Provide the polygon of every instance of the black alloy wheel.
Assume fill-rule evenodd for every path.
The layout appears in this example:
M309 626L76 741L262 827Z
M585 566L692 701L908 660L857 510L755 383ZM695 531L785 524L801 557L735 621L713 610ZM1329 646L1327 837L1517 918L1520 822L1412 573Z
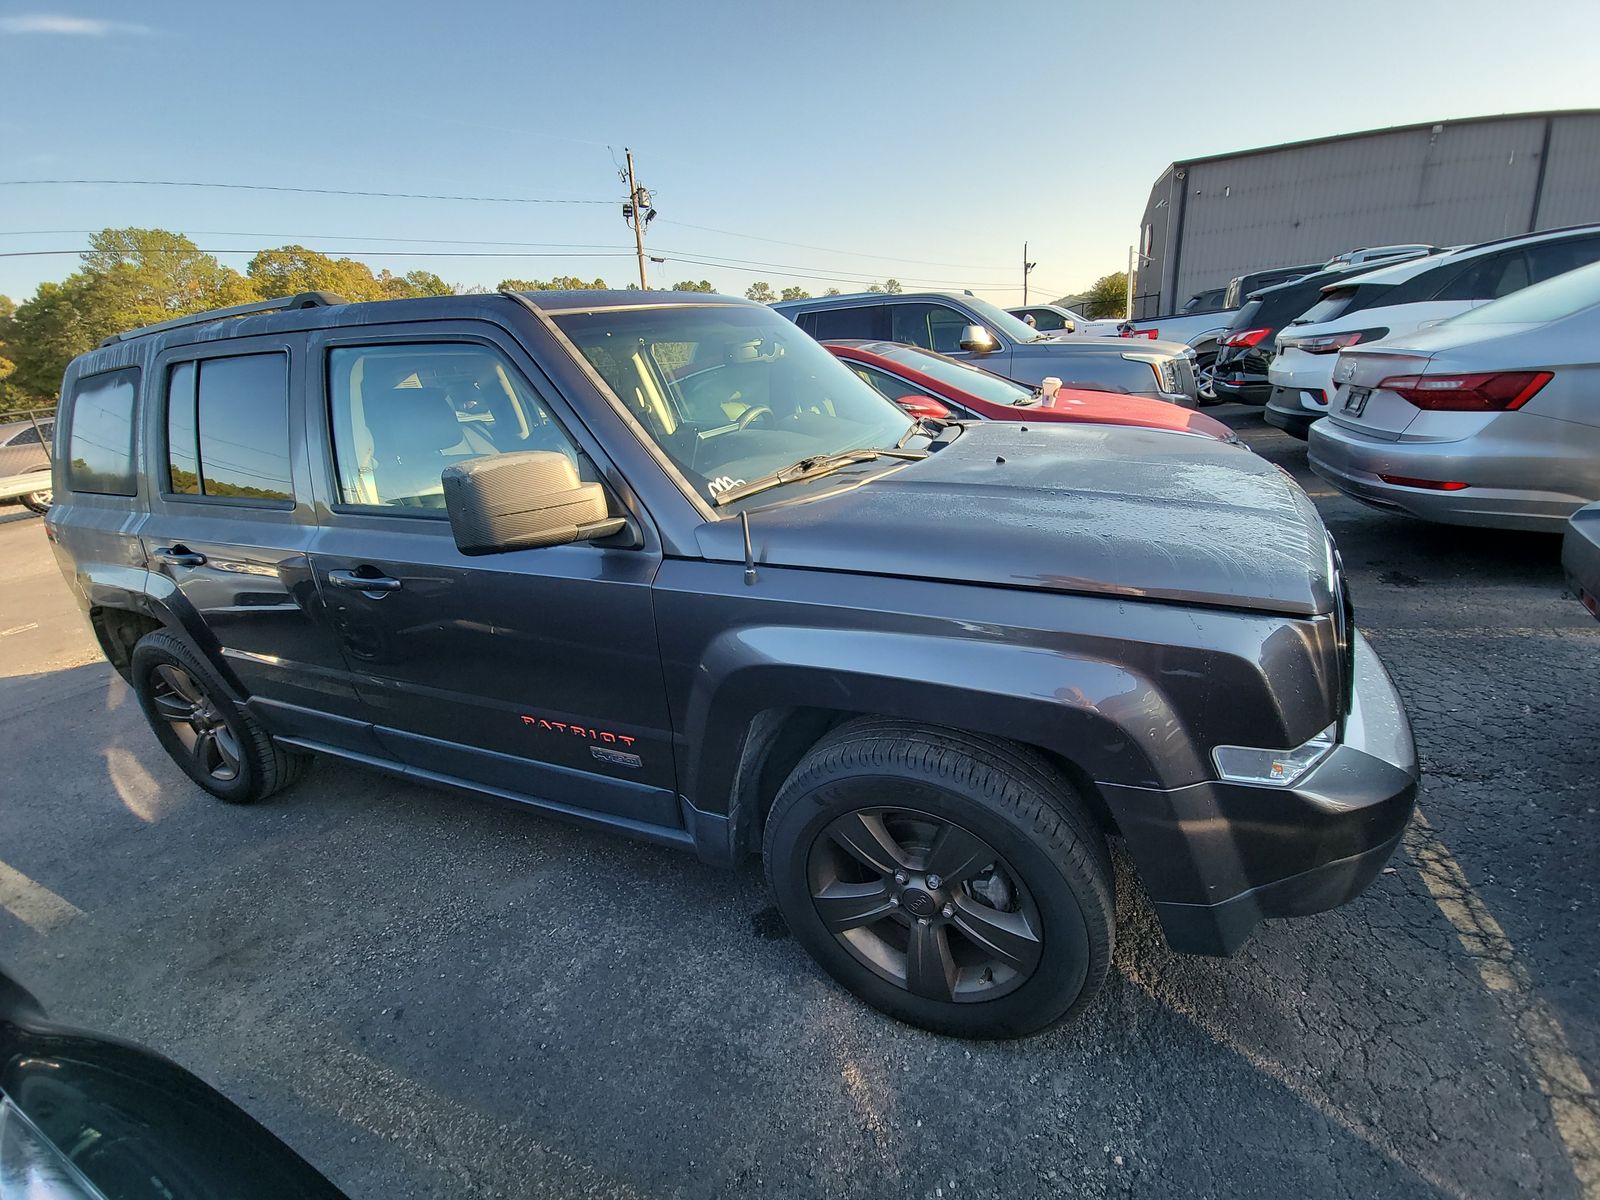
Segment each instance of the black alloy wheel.
M133 649L128 678L158 740L181 769L209 793L229 803L249 803L263 798L299 779L309 762L309 755L280 748L265 729L236 699L215 668L184 639L164 630L145 635Z
M237 737L227 724L216 703L199 683L181 666L163 663L155 667L151 687L153 706L192 759L194 768L220 783L232 782L239 777L241 751Z
M1044 948L1039 910L1015 872L992 847L964 827L930 813L909 809L869 808L850 811L828 823L812 845L808 870L811 898L821 920L859 962L895 984L929 1000L960 1003L994 999L1017 988L1033 974Z
M880 717L861 717L838 726L801 758L778 792L764 823L763 854L772 895L796 939L832 977L873 1007L899 1019L939 1033L972 1038L1024 1037L1069 1018L1093 998L1106 977L1115 933L1112 869L1105 837L1062 769L1037 751L1000 738Z

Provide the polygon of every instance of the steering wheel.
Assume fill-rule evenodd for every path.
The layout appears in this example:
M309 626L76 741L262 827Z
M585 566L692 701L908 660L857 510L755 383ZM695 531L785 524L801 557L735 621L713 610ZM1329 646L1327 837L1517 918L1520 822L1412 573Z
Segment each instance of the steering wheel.
M775 419L773 412L767 405L754 405L741 414L736 423L736 431L742 431L757 420L763 417Z

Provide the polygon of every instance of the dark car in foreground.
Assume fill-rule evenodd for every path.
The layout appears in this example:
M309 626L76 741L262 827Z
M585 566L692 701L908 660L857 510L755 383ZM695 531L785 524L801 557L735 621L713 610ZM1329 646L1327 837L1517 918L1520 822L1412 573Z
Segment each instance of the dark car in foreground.
M1173 947L1228 954L1265 919L1319 911L1352 898L1382 869L1410 816L1419 770L1397 691L1354 623L1338 555L1311 502L1286 474L1239 445L1130 427L913 420L782 316L758 304L699 294L553 291L363 303L310 294L124 333L71 363L64 384L48 536L108 659L131 685L159 743L196 783L228 803L263 800L323 754L689 850L728 866L761 854L776 902L796 937L838 981L884 1012L944 1033L989 1037L1029 1034L1080 1010L1104 981L1115 935L1109 836L1123 838Z
M1052 376L1069 386L1118 391L1193 407L1197 403L1194 351L1182 343L1039 332L1004 310L972 295L933 292L896 295L870 293L781 302L772 307L819 341L864 340L909 344L971 362L995 373L1033 386Z
M140 1046L52 1022L25 990L0 971L0 1197L33 1200L345 1200L343 1194L285 1144L220 1093L178 1065Z
M868 385L909 412L929 414L929 400L937 401L939 411L930 414L940 418L1041 422L1061 421L1139 426L1212 437L1225 441L1237 441L1237 435L1225 424L1199 412L1159 401L1116 393L1052 386L1028 387L935 352L892 343L835 340L824 345Z
M1591 614L1600 620L1600 501L1580 509L1571 516L1563 541L1562 562L1568 578L1577 596Z

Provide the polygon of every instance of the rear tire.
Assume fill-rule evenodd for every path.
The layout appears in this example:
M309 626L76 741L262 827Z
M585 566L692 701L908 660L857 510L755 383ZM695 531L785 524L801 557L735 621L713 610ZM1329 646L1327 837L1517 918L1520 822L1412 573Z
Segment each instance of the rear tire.
M41 516L48 512L53 500L53 492L49 487L20 496L21 503L32 512Z
M131 659L130 682L158 740L174 760L198 785L225 802L242 804L256 802L295 782L306 770L311 757L278 748L263 726L236 706L228 687L205 658L169 632L149 633L136 644Z
M868 717L837 728L804 757L780 790L766 822L764 855L769 884L792 932L826 971L865 1002L901 1020L939 1033L972 1038L1016 1037L1035 1033L1073 1016L1091 1000L1105 980L1114 939L1113 873L1106 844L1066 777L1031 749L973 734Z

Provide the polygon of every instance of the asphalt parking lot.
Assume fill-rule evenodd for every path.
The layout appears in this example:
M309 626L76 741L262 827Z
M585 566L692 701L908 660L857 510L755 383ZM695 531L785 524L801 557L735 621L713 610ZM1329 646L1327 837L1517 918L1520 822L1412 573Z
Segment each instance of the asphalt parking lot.
M256 808L229 808L206 797L161 755L129 692L98 656L31 516L0 517L0 763L0 960L56 1014L165 1051L232 1096L355 1197L459 1196L642 1197L1423 1196L1600 1196L1600 628L1563 589L1556 538L1430 527L1353 505L1308 474L1303 446L1236 407L1214 410L1308 487L1338 539L1353 582L1358 615L1408 702L1426 772L1419 816L1392 868L1348 908L1271 926L1230 961L1170 955L1149 914L1123 887L1116 965L1103 998L1074 1025L1022 1043L967 1045L900 1026L858 1004L824 978L783 930L756 870L730 877L677 854L325 761L297 788Z

